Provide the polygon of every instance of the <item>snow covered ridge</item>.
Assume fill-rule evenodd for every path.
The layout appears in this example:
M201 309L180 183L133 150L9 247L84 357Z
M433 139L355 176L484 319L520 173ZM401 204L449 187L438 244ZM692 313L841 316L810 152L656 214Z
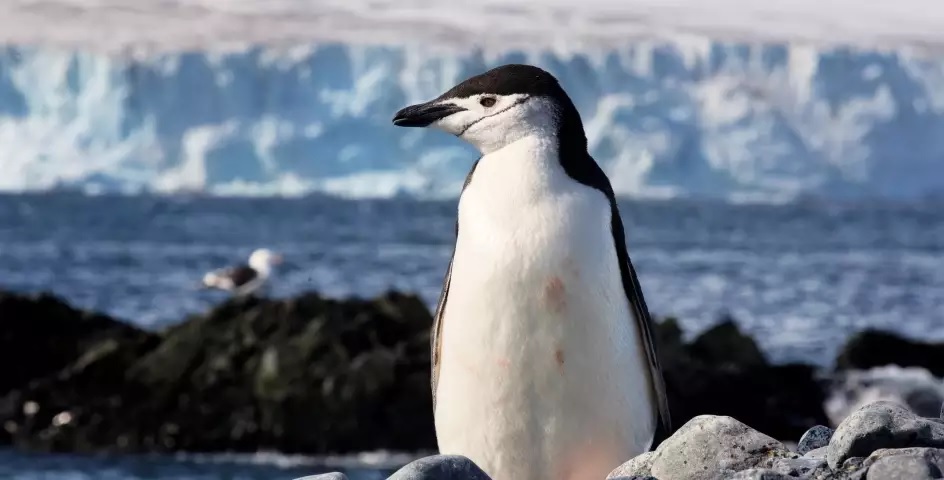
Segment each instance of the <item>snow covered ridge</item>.
M499 49L520 48L539 45L611 47L640 39L672 40L682 35L738 42L801 42L820 45L840 43L876 47L911 47L940 50L944 43L944 4L937 0L904 0L864 2L860 0L729 0L538 0L331 0L5 0L0 3L0 44L56 45L60 47L112 52L142 48L165 51L196 50L225 45L291 44L332 42L350 44L435 44L464 50L469 44L486 45Z
M743 200L782 201L802 195L912 198L944 189L944 57L898 49L883 51L842 47L728 42L679 37L675 40L635 41L610 47L453 50L421 45L380 46L328 42L296 47L249 47L223 51L159 52L134 57L51 46L0 46L0 190L12 191L72 188L93 192L206 192L223 195L299 195L314 191L357 197L384 197L403 194L425 197L454 197L476 153L459 141L438 132L396 129L390 123L393 112L407 104L431 98L466 77L502 63L523 62L541 65L557 75L582 112L592 151L621 194L660 197L694 195Z

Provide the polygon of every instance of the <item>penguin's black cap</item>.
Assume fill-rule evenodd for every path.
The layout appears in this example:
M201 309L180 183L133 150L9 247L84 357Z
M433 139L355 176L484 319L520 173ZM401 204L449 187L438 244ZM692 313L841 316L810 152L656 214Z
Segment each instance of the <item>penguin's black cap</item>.
M500 95L527 94L533 96L558 97L565 94L555 77L539 67L521 64L509 64L494 68L486 72L463 81L436 99L441 100L452 98L464 98L479 94L493 94Z
M571 102L555 77L539 67L520 64L509 64L494 68L486 72L465 80L431 101L407 107L397 112L392 122L397 126L412 127L424 127L440 119L467 110L461 106L446 101L462 99L478 95L496 95L500 96L522 94L532 97L541 97L550 98L563 105L569 105Z

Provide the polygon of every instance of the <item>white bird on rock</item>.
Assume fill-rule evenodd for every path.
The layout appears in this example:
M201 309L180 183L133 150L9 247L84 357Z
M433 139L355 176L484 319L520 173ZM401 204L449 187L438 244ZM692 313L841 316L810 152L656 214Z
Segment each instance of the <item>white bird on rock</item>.
M393 121L397 126L438 128L469 142L483 154L468 175L459 200L456 243L437 308L432 337L432 380L436 432L441 453L466 455L496 480L600 480L623 462L652 448L670 433L669 412L662 375L653 340L650 316L626 247L623 226L609 179L587 151L587 142L578 110L553 76L538 67L507 64L466 80L432 101L400 109Z
M204 275L202 283L204 287L222 290L230 292L237 296L249 295L258 292L266 283L273 273L276 266L282 263L282 256L267 249L261 248L252 252L246 264L215 270Z

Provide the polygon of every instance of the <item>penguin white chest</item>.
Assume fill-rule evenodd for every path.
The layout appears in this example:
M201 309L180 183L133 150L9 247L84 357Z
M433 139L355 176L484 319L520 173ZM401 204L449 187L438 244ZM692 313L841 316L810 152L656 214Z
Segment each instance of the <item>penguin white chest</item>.
M561 167L552 144L537 138L527 138L482 158L459 204L459 233L441 332L441 360L435 417L440 451L469 456L496 480L600 480L616 466L649 448L655 424L644 353L623 287L611 229L610 205L604 193L570 179Z

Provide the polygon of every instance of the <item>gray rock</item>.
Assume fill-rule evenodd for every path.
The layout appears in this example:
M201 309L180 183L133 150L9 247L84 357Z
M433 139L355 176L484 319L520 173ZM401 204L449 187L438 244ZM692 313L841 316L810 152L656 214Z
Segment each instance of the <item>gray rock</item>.
M659 446L652 458L651 475L661 480L713 480L728 474L756 467L770 467L775 459L795 457L780 442L749 427L731 417L703 415L692 419Z
M876 402L858 409L841 423L830 441L827 453L827 460L830 467L836 469L849 457L866 456L879 449L886 448L929 447L944 447L944 424L935 422L919 417L901 405L889 402Z
M862 457L852 457L845 460L840 468L841 471L851 472L863 468L866 458Z
M787 480L791 478L774 470L754 468L756 469L750 469L737 472L730 476L726 477L729 480Z
M778 458L773 461L770 469L788 476L795 477L806 477L811 476L817 472L823 472L828 470L828 466L824 457L817 458L805 457L797 457L795 458Z
M387 480L490 480L490 477L468 458L457 455L435 455L417 460L405 466L390 476Z
M944 450L925 448L908 448L895 450L885 449L877 451L867 459L863 466L867 469L866 480L923 480L940 479L944 470Z
M348 480L348 477L342 473L334 472L332 473L320 474L296 478L295 480Z
M805 458L823 459L825 462L828 449L828 446L818 448L809 451L802 456Z
M834 430L828 427L820 425L818 425L811 428L804 433L797 444L797 451L800 455L804 455L808 452L815 449L827 446L834 432Z
M632 477L645 477L651 475L651 469L654 452L650 451L637 456L618 467L609 474L606 480L615 480L619 478Z

